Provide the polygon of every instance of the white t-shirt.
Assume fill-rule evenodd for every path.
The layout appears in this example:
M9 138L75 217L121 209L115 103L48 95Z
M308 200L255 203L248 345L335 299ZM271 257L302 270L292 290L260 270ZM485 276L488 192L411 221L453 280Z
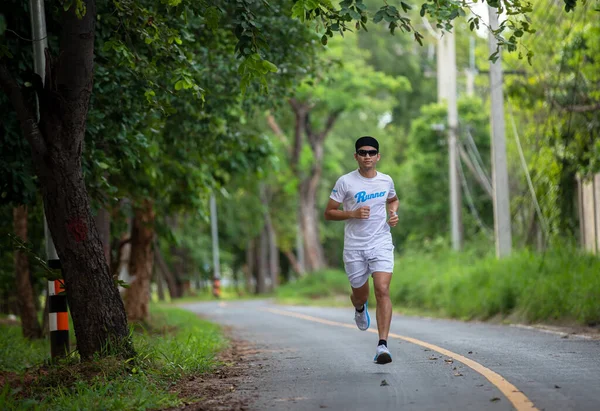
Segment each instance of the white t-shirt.
M339 178L330 196L334 201L341 203L345 211L352 211L364 206L370 206L370 215L368 219L358 219L352 218L345 221L345 227L344 250L361 250L370 249L387 243L392 244L390 228L387 222L387 200L396 196L394 184L390 176L380 172L373 178L363 177L357 169Z

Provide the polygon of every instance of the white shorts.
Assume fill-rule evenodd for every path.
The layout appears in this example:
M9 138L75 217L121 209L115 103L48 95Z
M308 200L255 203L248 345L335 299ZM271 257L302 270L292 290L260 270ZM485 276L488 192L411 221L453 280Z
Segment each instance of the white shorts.
M344 250L343 255L343 259L347 275L352 287L357 288L361 287L367 282L370 275L375 272L380 272L393 273L394 263L394 246L391 244L388 244L367 250Z

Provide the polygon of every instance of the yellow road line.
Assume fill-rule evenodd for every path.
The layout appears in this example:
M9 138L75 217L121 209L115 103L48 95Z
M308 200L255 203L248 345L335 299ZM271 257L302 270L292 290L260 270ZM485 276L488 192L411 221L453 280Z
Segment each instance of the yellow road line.
M410 337L403 336L398 334L390 333L389 337L395 338L424 347L460 362L480 374L501 391L503 395L507 398L518 411L525 410L537 410L533 402L512 384L499 374L487 368L475 361L438 346ZM276 314L288 316L328 325L350 328L355 330L357 326L328 320L293 312L270 308L263 308L262 310ZM367 331L377 334L377 331L372 328Z

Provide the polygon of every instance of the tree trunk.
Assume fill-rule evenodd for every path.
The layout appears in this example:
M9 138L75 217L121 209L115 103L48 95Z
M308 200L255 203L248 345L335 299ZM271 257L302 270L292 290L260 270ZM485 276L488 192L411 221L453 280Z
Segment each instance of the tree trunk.
M16 276L16 288L23 335L25 338L34 339L42 337L42 331L37 318L37 313L36 306L34 301L36 297L31 283L29 265L27 254L21 251L15 251L14 257ZM27 240L28 220L28 212L26 206L21 206L13 208L14 230L16 236L26 242Z
M301 274L301 270L298 262L296 257L291 250L286 250L288 251L283 251L284 254L287 258L292 268L296 274L300 275Z
M154 272L154 277L157 287L158 300L162 302L165 301L164 286L163 279L161 275L160 270L155 265Z
M267 235L268 245L269 267L269 271L271 278L271 289L274 290L278 287L279 283L280 267L279 255L279 251L277 245L277 240L275 230L273 226L271 217L270 212L266 212L265 227Z
M157 239L154 243L155 256L156 262L162 273L162 277L164 278L167 283L169 293L171 300L177 299L180 294L176 280L169 268L163 256L161 251Z
M129 267L129 272L132 277L132 281L125 294L125 305L127 316L130 321L147 321L149 317L150 286L153 264L153 250L154 226L155 214L153 209L153 205L150 200L144 200L141 206L135 208L131 237L131 255Z
M264 208L264 232L266 243L261 253L266 253L266 275L270 284L268 288L272 291L278 286L278 278L280 270L279 263L279 255L276 242L276 235L270 214L269 199L272 195L268 189L264 184L261 184L259 189L261 202Z
M268 238L267 233L264 226L259 238L259 245L256 250L257 266L257 294L266 294L269 290L269 286L268 282L270 278L269 270L268 257Z
M98 228L99 236L103 246L103 250L107 263L111 266L111 239L110 235L111 225L111 215L109 211L105 208L100 208L97 213L95 220L96 224Z
M317 191L322 172L323 152L323 141L313 136L309 138L313 150L314 160L311 172L306 178L302 179L299 186L300 220L300 224L304 245L306 266L307 270L312 272L323 269L325 266L324 254L319 234L319 230L318 226L319 220L316 203Z
M295 140L291 163L292 169L300 181L299 190L300 215L299 220L303 240L306 268L309 272L319 270L325 267L325 260L318 229L319 215L316 209L316 197L318 185L322 174L323 152L324 140L330 132L341 112L332 112L328 117L322 131L318 132L314 131L310 120L310 114L312 107L307 103L292 99L288 102L294 111L296 120L295 125ZM299 159L302 146L303 135L305 135L313 152L314 159L311 170L307 173L299 169Z
M254 253L255 245L255 240L249 240L246 250L246 268L245 272L246 278L246 286L247 292L252 293L256 291L252 281L254 277L255 259Z
M300 206L301 214L300 222L304 244L306 268L309 272L318 271L325 267L324 254L319 234L318 224L319 220L316 209L316 187L311 184L314 180L318 181L318 177L314 179L310 178L300 183Z
M86 120L93 80L94 39L96 12L94 0L82 0L87 9L83 18L76 17L75 6L62 13L62 32L58 56L55 60L46 52L46 80L44 86L37 84L40 118L39 124L18 84L10 74L5 65L0 64L0 84L15 108L24 135L32 148L32 157L41 188L48 225L61 263L79 351L82 359L89 360L96 353L118 353L128 356L133 354L124 306L117 289L111 277L91 211L81 167L81 155L86 126Z
M122 234L120 239L116 240L116 244L115 247L117 251L116 258L112 261L110 271L113 278L115 282L120 279L124 280L127 283L129 279L128 268L125 273L122 277L122 271L123 267L128 267L130 258L131 250L131 240L130 235L131 229L129 229L128 232ZM129 221L129 226L131 225Z
M170 251L172 258L172 270L170 271L177 285L177 292L176 297L178 298L183 297L184 293L184 282L182 279L185 275L185 261L180 249L173 245L170 247Z

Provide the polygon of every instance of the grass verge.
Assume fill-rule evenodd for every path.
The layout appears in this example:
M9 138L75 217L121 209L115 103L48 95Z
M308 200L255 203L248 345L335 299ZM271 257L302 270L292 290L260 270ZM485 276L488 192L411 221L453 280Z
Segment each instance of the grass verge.
M541 254L524 251L516 252L509 258L498 260L493 255L482 258L472 253L458 253L444 251L433 254L411 253L397 259L390 289L390 293L395 310L416 314L423 314L471 320L478 319L503 318L521 322L576 323L582 325L600 325L600 262L598 258L567 248ZM320 305L337 298L346 300L350 290L345 274L341 271L329 270L309 276L280 288L277 295L278 301L284 303L299 303Z
M48 356L49 349L47 340L32 344L20 337L20 328L13 325L0 325L0 410L72 410L91 409L114 410L137 410L158 409L180 405L182 401L173 389L174 385L184 377L209 371L217 365L216 355L227 343L217 326L202 320L192 313L175 308L156 305L152 307L150 324L134 327L133 336L137 355L135 359L125 362L111 356L84 363L69 359L55 365L41 364ZM7 361L7 355L13 356Z

